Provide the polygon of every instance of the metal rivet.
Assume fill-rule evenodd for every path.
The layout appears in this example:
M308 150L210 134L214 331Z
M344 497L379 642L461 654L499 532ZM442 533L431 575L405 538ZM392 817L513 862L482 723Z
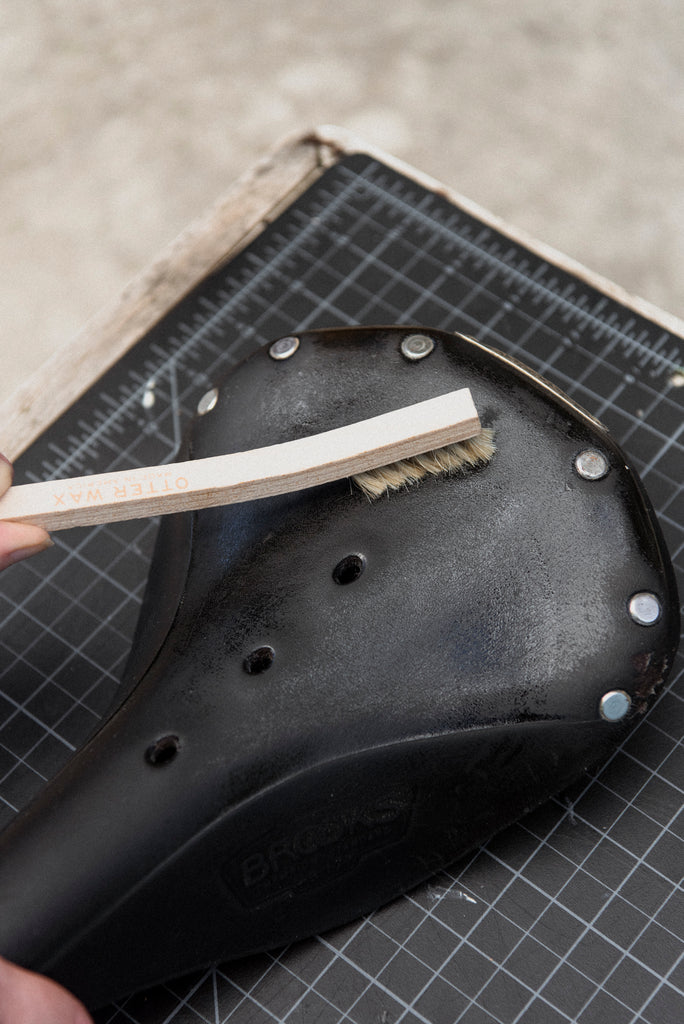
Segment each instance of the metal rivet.
M275 360L284 360L289 358L298 350L300 343L300 339L295 336L286 336L274 342L269 349L269 355Z
M576 456L574 464L577 472L581 477L587 480L597 480L606 476L609 472L610 468L607 458L598 450L588 449L581 452Z
M636 592L629 600L628 608L630 616L635 623L644 626L650 626L655 624L659 620L662 610L660 602L656 595L651 592Z
M435 342L429 336L421 334L412 334L403 339L400 346L400 351L405 358L411 361L417 361L422 359L429 355L435 348Z
M605 693L601 699L599 706L600 715L605 720L611 722L616 722L622 720L627 714L631 707L631 698L625 691L619 690L614 690Z
M203 395L200 399L197 406L197 414L202 416L213 410L217 403L218 399L218 389L212 388Z

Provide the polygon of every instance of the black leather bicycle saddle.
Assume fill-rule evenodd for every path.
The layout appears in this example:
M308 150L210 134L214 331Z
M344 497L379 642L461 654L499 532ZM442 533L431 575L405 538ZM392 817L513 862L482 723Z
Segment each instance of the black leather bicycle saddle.
M470 339L432 330L391 327L304 331L298 341L258 351L221 382L217 404L193 424L187 456L195 458L269 445L356 421L464 386L470 387L483 424L495 432L496 453L488 464L445 478L432 478L372 502L346 481L255 502L169 517L163 521L124 687L127 698L79 754L0 838L0 954L56 977L93 1007L196 967L286 943L353 919L405 891L563 788L607 754L648 704L668 673L678 641L678 604L673 574L651 506L626 458L601 425L524 367ZM417 333L430 341L405 345Z

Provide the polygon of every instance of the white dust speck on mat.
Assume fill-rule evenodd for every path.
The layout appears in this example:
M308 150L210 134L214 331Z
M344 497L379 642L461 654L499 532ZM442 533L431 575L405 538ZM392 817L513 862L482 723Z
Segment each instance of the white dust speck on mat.
M145 386L145 390L142 396L141 403L144 409L150 409L155 405L156 397L155 392L156 382L154 378L148 380Z

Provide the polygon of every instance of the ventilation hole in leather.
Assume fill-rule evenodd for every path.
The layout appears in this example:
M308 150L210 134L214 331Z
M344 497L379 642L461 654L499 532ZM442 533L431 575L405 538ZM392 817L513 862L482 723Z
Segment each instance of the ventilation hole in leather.
M341 585L347 585L357 580L363 572L365 567L365 560L362 555L354 554L350 554L341 560L335 567L332 574L335 582Z
M174 759L178 752L179 746L179 737L172 735L168 735L159 739L146 750L145 757L148 763L154 766L162 766L168 764Z
M273 662L275 657L275 652L273 648L267 645L255 649L245 658L243 663L245 671L249 674L259 674L269 669Z

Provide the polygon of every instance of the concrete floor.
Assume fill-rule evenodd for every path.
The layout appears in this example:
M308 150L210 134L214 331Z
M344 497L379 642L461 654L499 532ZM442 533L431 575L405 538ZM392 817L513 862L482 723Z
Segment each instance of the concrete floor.
M677 0L397 0L341 0L334 4L256 0L4 0L0 6L0 302L2 333L1 402L44 357L62 344L171 238L286 134L322 123L342 124L448 184L495 213L669 311L684 316L684 6Z

